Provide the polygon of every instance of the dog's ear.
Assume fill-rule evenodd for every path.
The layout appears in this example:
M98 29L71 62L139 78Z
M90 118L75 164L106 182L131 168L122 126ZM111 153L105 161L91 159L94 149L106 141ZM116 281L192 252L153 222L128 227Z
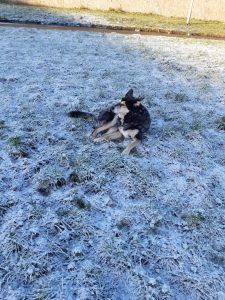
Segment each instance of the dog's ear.
M145 97L144 96L140 96L136 99L139 101L142 101Z
M133 89L131 89L126 93L125 97L128 98L133 98Z

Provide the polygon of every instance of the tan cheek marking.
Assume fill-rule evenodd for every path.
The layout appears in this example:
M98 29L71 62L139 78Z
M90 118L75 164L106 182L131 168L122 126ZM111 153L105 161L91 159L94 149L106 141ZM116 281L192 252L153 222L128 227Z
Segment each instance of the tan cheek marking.
M136 106L140 106L140 101L138 101L133 105Z

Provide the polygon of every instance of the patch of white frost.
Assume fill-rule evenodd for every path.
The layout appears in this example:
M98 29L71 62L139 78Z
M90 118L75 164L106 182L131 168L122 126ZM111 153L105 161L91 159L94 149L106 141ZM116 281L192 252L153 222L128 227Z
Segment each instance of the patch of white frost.
M225 47L224 42L132 35L107 34L0 28L0 177L0 255L1 299L10 299L73 299L218 299L223 299L224 292L225 244L224 231L225 217L225 185L224 131L217 128L217 120L225 115L225 91L224 87L225 69L224 53ZM97 114L100 109L111 105L123 96L131 86L136 94L145 96L144 103L151 113L152 127L149 135L132 155L126 157L120 153L128 141L110 142L95 144L89 139L94 120L70 119L66 113L72 109L84 110Z

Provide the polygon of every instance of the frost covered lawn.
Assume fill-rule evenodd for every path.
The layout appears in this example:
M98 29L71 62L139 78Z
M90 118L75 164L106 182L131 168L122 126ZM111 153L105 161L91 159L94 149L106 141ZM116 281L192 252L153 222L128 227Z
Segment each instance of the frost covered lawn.
M225 43L135 35L131 36L77 32L47 31L31 29L16 29L0 28L0 235L0 298L12 300L33 299L111 299L115 300L170 299L225 299L225 126L224 122L225 110ZM100 109L114 103L132 87L136 95L145 95L144 103L149 109L153 120L150 134L141 146L130 156L125 156L120 153L127 141L94 144L89 138L94 120L69 119L66 114L71 108L97 113Z

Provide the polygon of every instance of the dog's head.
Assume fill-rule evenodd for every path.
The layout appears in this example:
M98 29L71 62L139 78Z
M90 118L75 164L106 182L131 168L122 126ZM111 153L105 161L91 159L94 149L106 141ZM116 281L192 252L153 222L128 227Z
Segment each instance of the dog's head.
M114 111L116 114L125 115L134 108L140 105L140 101L141 101L145 98L143 97L137 97L137 98L133 96L133 89L131 89L126 93L125 97L122 98L120 102L115 105Z

